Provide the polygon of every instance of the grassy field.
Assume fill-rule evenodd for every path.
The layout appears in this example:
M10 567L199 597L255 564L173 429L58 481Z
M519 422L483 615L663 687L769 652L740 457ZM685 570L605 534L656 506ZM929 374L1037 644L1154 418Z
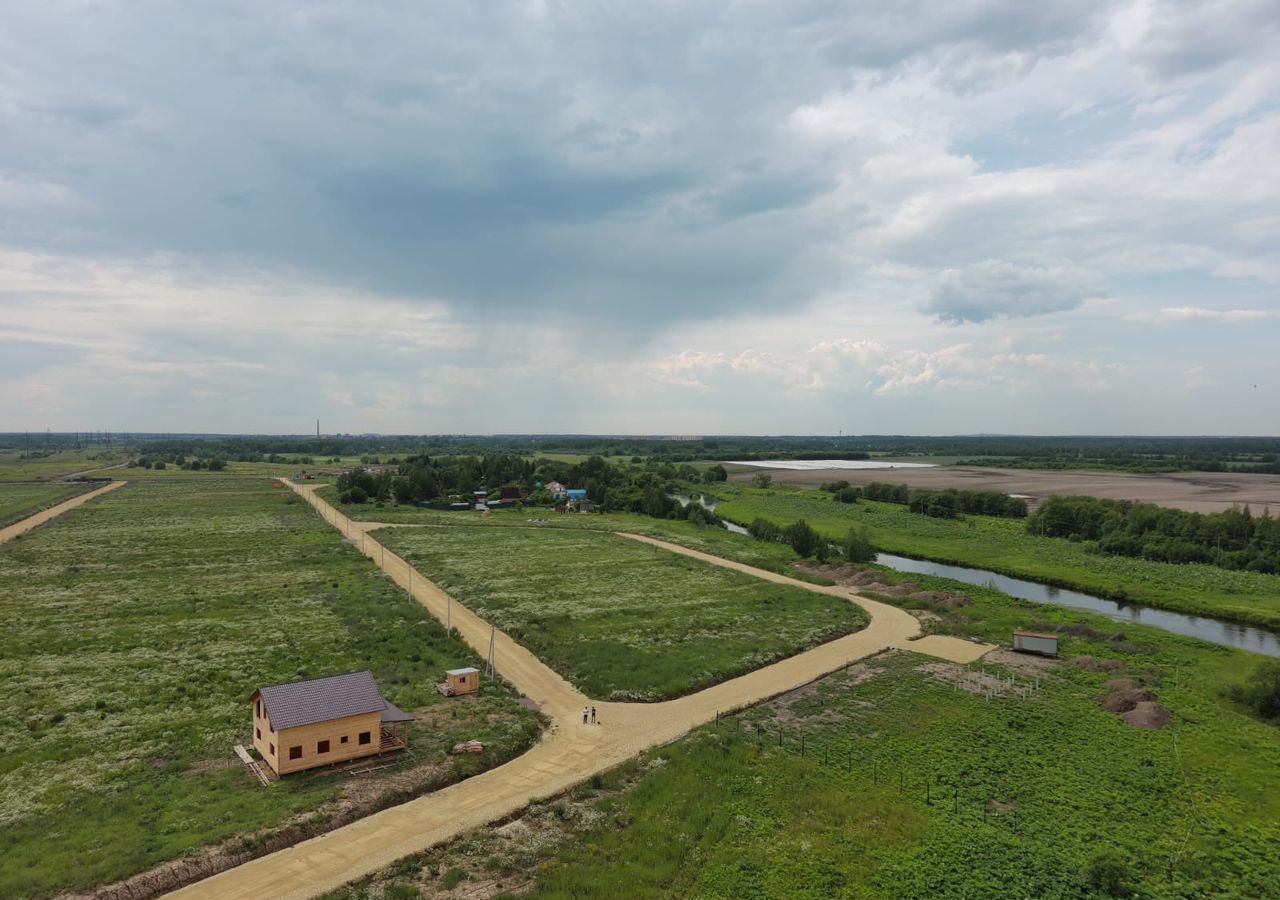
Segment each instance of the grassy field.
M1205 565L1180 565L1089 553L1082 544L1027 534L1024 521L973 516L951 521L910 513L901 505L861 501L854 505L834 502L827 493L783 487L761 489L732 484L715 486L713 492L723 500L716 512L734 521L747 523L760 516L785 525L802 518L831 538L843 537L851 528L866 528L875 547L886 552L976 567L1123 600L1195 614L1208 615L1280 629L1280 576L1227 570Z
M565 528L458 527L387 530L378 538L478 614L510 634L589 695L603 699L662 699L694 691L864 626L867 617L849 602L793 587L766 582L607 533Z
M94 487L86 484L7 483L0 483L0 529Z
M758 567L804 579L805 575L792 569L797 557L790 547L753 540L718 527L696 525L683 520L667 520L629 513L589 514L558 514L545 509L497 510L486 513L441 511L389 504L337 504L335 492L328 490L320 494L355 521L476 527L556 529L635 533L654 537ZM829 583L826 579L814 578L818 583Z
M352 802L350 779L324 771L290 777L266 791L234 762L231 744L248 741L248 695L258 685L370 667L388 699L433 721L412 735L418 758L437 785L494 764L530 745L540 726L500 684L490 684L479 702L447 706L433 688L444 668L479 660L334 533L300 498L265 481L220 478L139 481L67 514L56 523L0 547L0 611L6 626L0 633L0 897L30 897L112 881L210 844L278 826L309 811L308 824L318 828ZM459 762L443 753L453 741L473 737L489 742L492 751ZM387 774L409 779L404 765ZM366 795L377 795L377 785L363 784Z
M48 481L81 471L126 462L129 458L123 449L96 447L92 449L67 449L51 451L48 456L25 459L20 458L26 454L21 450L0 450L0 482Z
M901 652L878 657L708 727L581 786L564 798L531 807L515 827L481 830L400 863L369 882L334 894L334 898L450 897L481 888L523 896L890 898L1271 896L1280 875L1280 729L1257 721L1219 695L1220 685L1246 677L1257 657L1092 615L1025 604L994 592L940 579L911 578L931 590L963 590L975 599L968 607L934 610L926 624L933 630L1005 641L1014 626L1061 630L1066 656L1107 662L1115 671L1046 663L1006 653L966 668ZM1095 702L1120 676L1144 683L1173 715L1168 728L1137 729ZM970 677L988 686L1011 676L1021 690L992 697L957 686Z

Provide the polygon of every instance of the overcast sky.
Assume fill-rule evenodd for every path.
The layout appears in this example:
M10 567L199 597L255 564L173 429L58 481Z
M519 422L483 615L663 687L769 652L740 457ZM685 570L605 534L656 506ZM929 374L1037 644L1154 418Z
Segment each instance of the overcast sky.
M0 33L0 429L309 432L318 416L325 432L930 433L1280 433L1280 8L1274 0L950 2L572 3L45 2L7 5Z

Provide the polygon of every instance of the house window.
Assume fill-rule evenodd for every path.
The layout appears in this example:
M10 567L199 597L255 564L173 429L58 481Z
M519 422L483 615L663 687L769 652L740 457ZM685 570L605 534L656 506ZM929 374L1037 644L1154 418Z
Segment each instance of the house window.
M260 699L256 703L256 714L258 718L262 718L262 703Z
M360 745L366 745L371 743L371 732L366 731L359 734L358 741Z
M464 676L460 676L459 680L460 684L465 684L467 679L465 675Z
M317 753L323 754L330 751L330 740L324 740L317 743Z
M276 752L275 747L272 742L269 746L269 755L274 756Z
M340 738L340 743L344 744L348 743L349 737L345 735Z
M291 747L289 751L289 759L293 760L300 759L302 755L302 748L300 745Z
M261 730L260 728L255 728L256 736L259 740L262 736Z

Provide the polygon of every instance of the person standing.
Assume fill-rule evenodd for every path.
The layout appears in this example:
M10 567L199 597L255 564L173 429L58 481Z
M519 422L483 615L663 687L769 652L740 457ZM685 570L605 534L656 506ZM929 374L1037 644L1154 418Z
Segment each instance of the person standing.
M592 724L597 724L596 708L592 705L590 712L590 720Z
M589 708L584 705L583 714L583 724L588 724Z

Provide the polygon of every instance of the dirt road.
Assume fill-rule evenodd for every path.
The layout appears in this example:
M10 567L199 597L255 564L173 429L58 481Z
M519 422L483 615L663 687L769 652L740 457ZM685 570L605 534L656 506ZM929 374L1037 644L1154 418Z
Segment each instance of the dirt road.
M197 883L170 895L191 900L282 900L311 897L382 868L396 860L521 809L531 801L549 797L733 709L747 706L800 686L856 660L889 647L901 647L955 661L969 662L994 648L952 638L931 637L916 641L920 624L903 610L857 596L846 588L818 586L650 538L625 535L666 549L775 582L792 584L856 602L872 615L866 629L689 696L656 704L594 703L533 655L502 632L494 632L497 671L525 695L540 702L553 723L541 741L526 754L498 768ZM365 526L350 521L315 494L315 489L286 482L359 548L442 622L448 617L465 640L482 655L488 655L491 627L376 541ZM582 706L595 705L601 725L582 725Z
M0 530L0 544L6 543L20 535L53 519L72 509L108 492L124 486L126 481L113 482L93 491L77 495L57 505L44 510Z

